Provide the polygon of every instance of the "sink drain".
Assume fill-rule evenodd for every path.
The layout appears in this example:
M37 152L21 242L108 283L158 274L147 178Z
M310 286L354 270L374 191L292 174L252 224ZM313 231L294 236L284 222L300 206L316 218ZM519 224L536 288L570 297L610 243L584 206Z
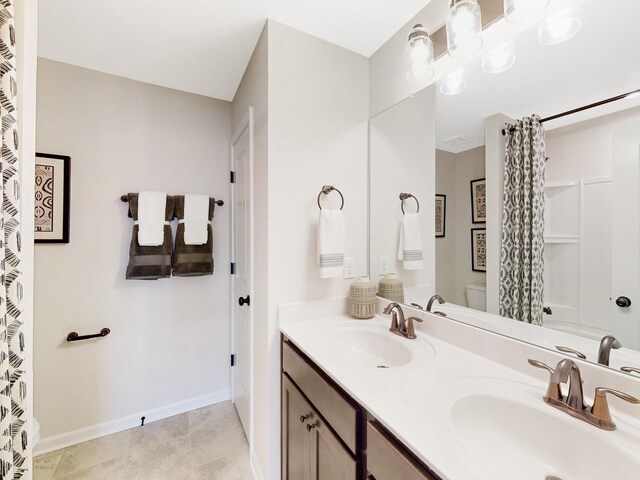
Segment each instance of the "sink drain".
M378 365L377 368L382 369L388 369L389 367L385 365ZM552 480L554 479L550 479L548 480ZM557 479L560 480L562 479Z
M545 480L562 480L561 478L554 475L549 475L545 477Z

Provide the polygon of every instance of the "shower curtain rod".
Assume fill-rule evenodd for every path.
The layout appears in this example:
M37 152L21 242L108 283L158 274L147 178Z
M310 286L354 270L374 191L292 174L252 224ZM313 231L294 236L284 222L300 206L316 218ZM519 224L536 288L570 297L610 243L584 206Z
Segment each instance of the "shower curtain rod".
M551 116L541 119L539 123L542 123L577 113L610 103L621 100L628 97L636 95L640 95L640 88L632 91L603 100L590 104L567 111ZM502 129L502 134L506 136L506 129ZM512 127L509 132L511 133L516 130Z

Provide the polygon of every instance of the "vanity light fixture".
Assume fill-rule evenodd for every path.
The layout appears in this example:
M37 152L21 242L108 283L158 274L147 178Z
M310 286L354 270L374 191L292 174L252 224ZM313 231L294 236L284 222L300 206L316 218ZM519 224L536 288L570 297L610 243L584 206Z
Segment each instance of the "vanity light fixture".
M461 93L466 90L468 86L467 82L463 79L463 69L458 70L453 72L446 76L442 82L440 89L441 93L448 95L456 95Z
M533 19L544 11L549 4L549 0L504 0L504 16L507 21L513 23L521 23Z
M435 74L432 67L434 60L434 52L433 43L426 29L420 24L416 24L408 36L408 51L410 67L406 77L409 82L418 84L425 83L432 78Z
M482 61L482 70L486 73L501 73L511 68L515 63L515 50L513 42L507 42L484 55Z
M446 27L448 50L449 54L454 58L467 59L471 57L481 49L483 42L481 38L482 29L481 10L477 0L450 0L450 9L446 21Z
M566 9L556 14L551 16L541 23L539 27L538 36L539 42L544 45L553 45L561 43L568 40L577 34L581 28L582 22L577 18L571 16L570 9Z

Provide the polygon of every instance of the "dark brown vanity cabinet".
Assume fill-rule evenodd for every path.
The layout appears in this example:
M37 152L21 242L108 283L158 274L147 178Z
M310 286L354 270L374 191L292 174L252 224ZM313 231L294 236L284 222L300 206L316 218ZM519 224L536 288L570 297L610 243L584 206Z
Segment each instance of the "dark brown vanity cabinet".
M361 408L341 392L309 361L291 344L285 340L282 345L282 480L361 480L361 475L359 434L361 430L362 412Z
M282 414L281 418L282 462L282 480L439 480L429 470L412 456L408 451L356 402L350 397L284 336L282 346Z
M370 474L370 479L381 480L438 480L437 477L433 476L424 469L409 453L405 451L403 446L388 433L384 428L374 421L370 421L367 425L367 468Z
M306 401L298 389L288 378L284 375L282 393L282 480L357 480L358 463L342 445L337 437L323 420L315 409Z

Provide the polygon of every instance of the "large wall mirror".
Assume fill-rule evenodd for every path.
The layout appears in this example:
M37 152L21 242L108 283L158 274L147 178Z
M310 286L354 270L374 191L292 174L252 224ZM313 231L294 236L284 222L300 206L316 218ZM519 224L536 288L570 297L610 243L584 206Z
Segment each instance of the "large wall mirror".
M519 34L501 49L467 62L453 77L446 77L373 118L370 129L370 274L373 280L404 283L403 303L572 355L580 356L635 376L640 366L640 93L640 67L636 53L640 40L640 1L620 0L613 6L598 0L576 1L550 31L539 24Z

